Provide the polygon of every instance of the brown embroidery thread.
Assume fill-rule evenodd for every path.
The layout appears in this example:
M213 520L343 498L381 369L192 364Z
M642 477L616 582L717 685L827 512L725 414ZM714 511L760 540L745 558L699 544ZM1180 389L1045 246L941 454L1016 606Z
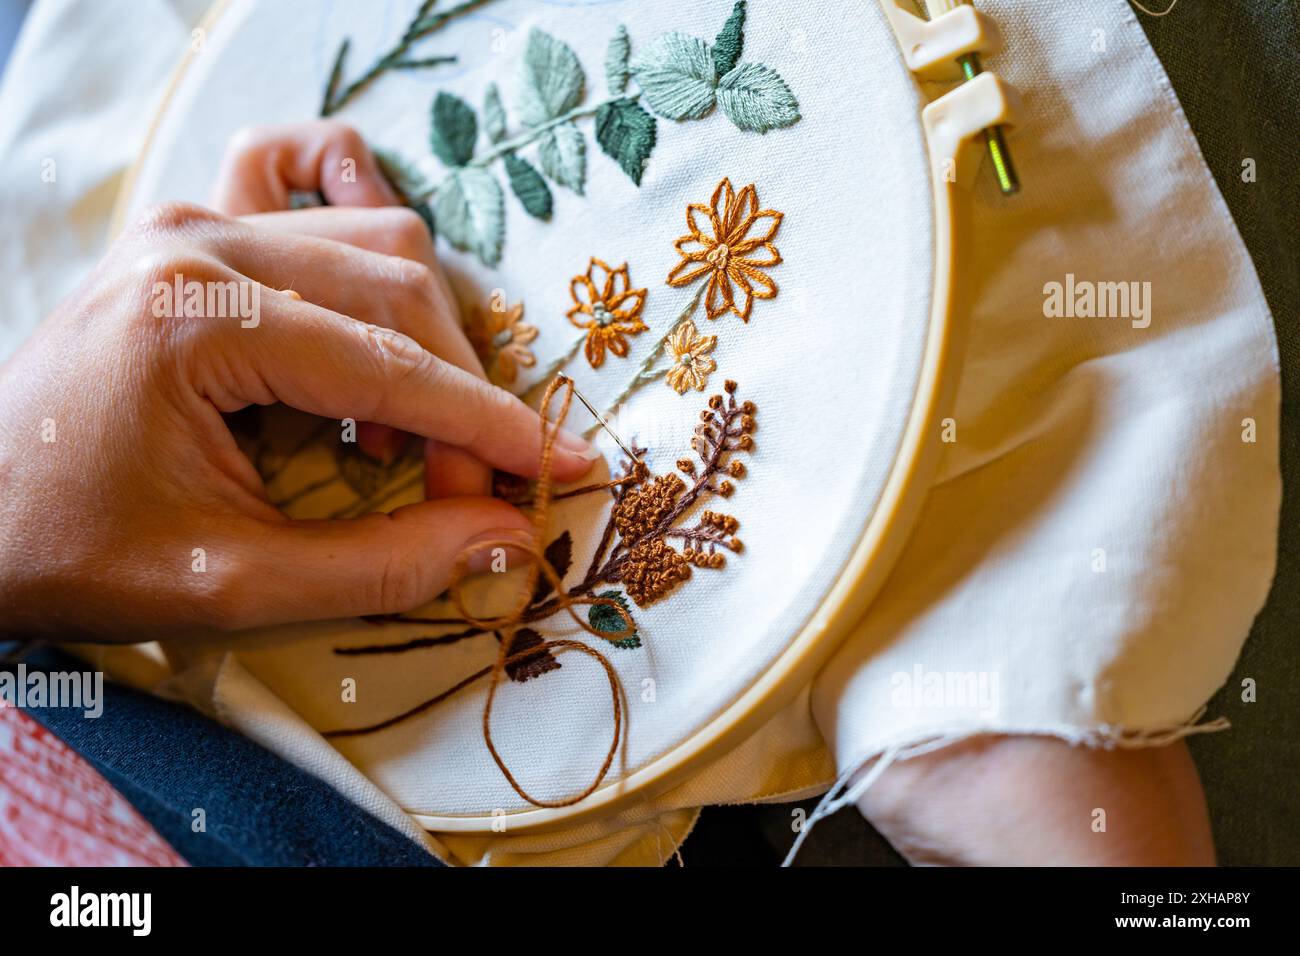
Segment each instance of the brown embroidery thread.
M571 806L596 790L612 765L622 733L621 689L611 663L604 655L578 640L544 640L534 629L522 626L564 611L585 631L624 649L639 646L635 622L616 591L593 593L602 583L621 583L639 607L648 605L691 577L693 568L722 569L726 559L719 549L741 552L736 517L705 509L693 526L682 526L681 520L696 503L710 495L728 497L747 471L735 454L752 450L757 408L753 402L736 403L736 382L726 381L725 393L710 398L690 443L701 465L688 458L678 460L678 470L694 480L688 483L676 474L651 476L636 449L622 476L574 492L613 491L615 503L583 580L566 592L561 584L572 554L567 532L542 551L550 502L561 496L553 495L550 477L554 438L574 396L572 381L560 375L551 383L542 404L542 462L533 504L534 533L530 539L481 542L457 557L450 594L459 618L377 617L371 621L470 625L465 631L395 644L336 649L336 654L393 654L492 632L499 638L498 661L412 709L371 726L324 732L326 737L356 736L385 729L425 711L482 678L491 677L482 721L485 743L506 780L524 800L542 807ZM614 725L610 748L594 780L581 794L559 801L539 801L519 784L496 749L491 733L491 708L503 674L519 683L559 667L551 652L569 649L590 655L600 663L610 681ZM515 607L499 617L481 618L471 614L460 588L470 556L500 546L529 556L528 572ZM549 415L554 396L561 387L566 389L558 417ZM579 618L573 607L588 605L590 623ZM620 627L596 627L598 608L601 622L619 621ZM683 541L681 552L669 545L670 539Z
M499 650L495 664L470 676L448 691L395 718L367 728L326 732L327 737L353 736L379 730L419 713L486 675L490 677L482 721L483 738L497 766L518 795L533 805L551 808L569 806L587 797L600 785L613 762L622 734L622 709L621 690L616 673L606 657L580 641L527 639L524 649L514 653L514 646L521 622L537 590L539 574L545 575L556 592L554 600L581 628L592 635L611 642L631 637L637 631L630 615L613 598L574 598L564 591L559 575L547 560L539 542L544 538L551 499L551 476L555 441L571 402L574 384L569 379L557 377L546 391L541 408L541 454L533 520L535 533L530 542L504 539L480 542L462 551L453 565L450 592L454 604L465 623L500 634ZM492 708L502 674L512 665L526 666L528 661L548 651L568 648L595 658L605 671L610 684L613 715L613 730L610 747L592 783L579 794L559 801L546 801L533 797L517 781L493 743L490 721ZM468 570L468 561L476 552L498 548L524 552L530 559L519 602L513 610L497 618L480 618L470 613L461 587ZM575 603L608 607L623 620L624 628L617 632L602 632L589 625L572 609ZM566 389L557 418L549 415L554 394L562 387Z

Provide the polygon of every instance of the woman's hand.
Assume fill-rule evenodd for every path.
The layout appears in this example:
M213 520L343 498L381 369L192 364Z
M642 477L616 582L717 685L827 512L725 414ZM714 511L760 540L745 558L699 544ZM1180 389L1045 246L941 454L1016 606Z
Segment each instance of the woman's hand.
M196 206L166 205L153 209L126 230L83 286L64 301L0 373L0 629L15 636L136 641L193 631L409 610L445 588L454 559L468 541L526 530L529 521L513 507L484 495L491 466L531 476L537 467L541 429L537 415L508 393L488 384L461 332L421 220L405 209L329 209L255 216L244 222ZM291 521L271 505L257 473L236 445L220 413L277 401L328 418L374 422L432 439L429 456L436 498L380 515L342 521ZM338 144L337 124L313 124L294 133L288 166L263 166L264 178L331 193L330 181L303 159L304 134ZM556 478L573 481L591 464L586 442L564 433L557 447ZM387 188L357 139L356 170L376 203ZM237 212L254 187L233 188L229 162L217 200ZM204 315L191 315L173 295L179 277L182 288L205 290Z

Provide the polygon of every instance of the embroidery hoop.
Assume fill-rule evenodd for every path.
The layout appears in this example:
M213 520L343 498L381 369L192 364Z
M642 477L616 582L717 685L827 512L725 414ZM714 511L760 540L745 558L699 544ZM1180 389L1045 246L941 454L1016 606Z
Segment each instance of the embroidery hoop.
M962 267L970 238L969 189L980 166L979 134L989 125L1015 126L1015 97L995 73L987 72L930 102L919 115L930 166L927 177L932 197L934 247L933 284L922 359L911 409L878 503L832 588L773 664L731 704L671 750L623 778L609 778L580 804L558 808L530 808L508 813L510 833L543 831L607 815L667 790L742 742L793 698L864 614L891 570L923 502L939 457L941 424L956 392L964 343L968 277ZM901 6L906 0L877 0L898 42L907 68L923 79L942 80L957 78L956 57L971 52L986 54L997 51L1001 40L994 23L971 6L958 5L926 22ZM110 234L119 232L132 206L142 170L158 146L158 130L197 54L191 47L177 67L160 101L139 156L124 180L115 205ZM495 817L411 814L430 831L467 834L494 833ZM198 27L206 34L216 30L235 0L217 0Z

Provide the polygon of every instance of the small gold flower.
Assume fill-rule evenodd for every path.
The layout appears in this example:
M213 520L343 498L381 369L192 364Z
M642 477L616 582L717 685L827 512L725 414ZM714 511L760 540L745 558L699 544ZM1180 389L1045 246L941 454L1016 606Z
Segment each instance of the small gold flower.
M687 207L686 219L689 232L673 244L683 258L669 273L667 283L678 288L707 275L708 284L705 299L706 315L713 320L729 310L748 322L753 298L768 299L775 297L779 287L762 270L778 264L783 260L772 241L784 216L780 211L758 209L755 188L751 183L735 194L728 178L724 178L717 187L708 204L692 204Z
M521 302L504 309L472 307L466 325L466 332L471 344L484 366L490 379L504 385L510 385L516 380L519 367L530 368L536 364L536 358L527 346L538 337L539 329L522 321L525 306Z
M673 363L667 373L667 383L680 395L691 388L703 392L709 375L717 366L716 361L708 356L716 344L716 336L701 336L692 320L686 319L672 332L667 342L668 349L673 358Z
M612 271L605 262L593 257L585 275L575 276L571 282L571 293L575 306L566 314L574 325L587 331L585 355L592 368L598 368L603 363L606 349L620 358L628 355L628 343L625 336L638 334L648 328L641 319L646 289L630 289L627 263Z

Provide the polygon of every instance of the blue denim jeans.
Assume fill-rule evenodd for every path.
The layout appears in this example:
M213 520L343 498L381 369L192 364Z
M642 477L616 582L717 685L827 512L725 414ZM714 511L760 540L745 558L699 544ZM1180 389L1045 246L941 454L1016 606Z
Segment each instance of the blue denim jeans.
M104 682L102 716L89 720L80 708L27 708L27 712L81 755L192 865L345 866L437 866L439 862L407 837L362 810L315 777L198 712L110 682ZM84 664L48 650L26 658L27 670L84 671ZM203 808L204 832L193 832L194 809Z

